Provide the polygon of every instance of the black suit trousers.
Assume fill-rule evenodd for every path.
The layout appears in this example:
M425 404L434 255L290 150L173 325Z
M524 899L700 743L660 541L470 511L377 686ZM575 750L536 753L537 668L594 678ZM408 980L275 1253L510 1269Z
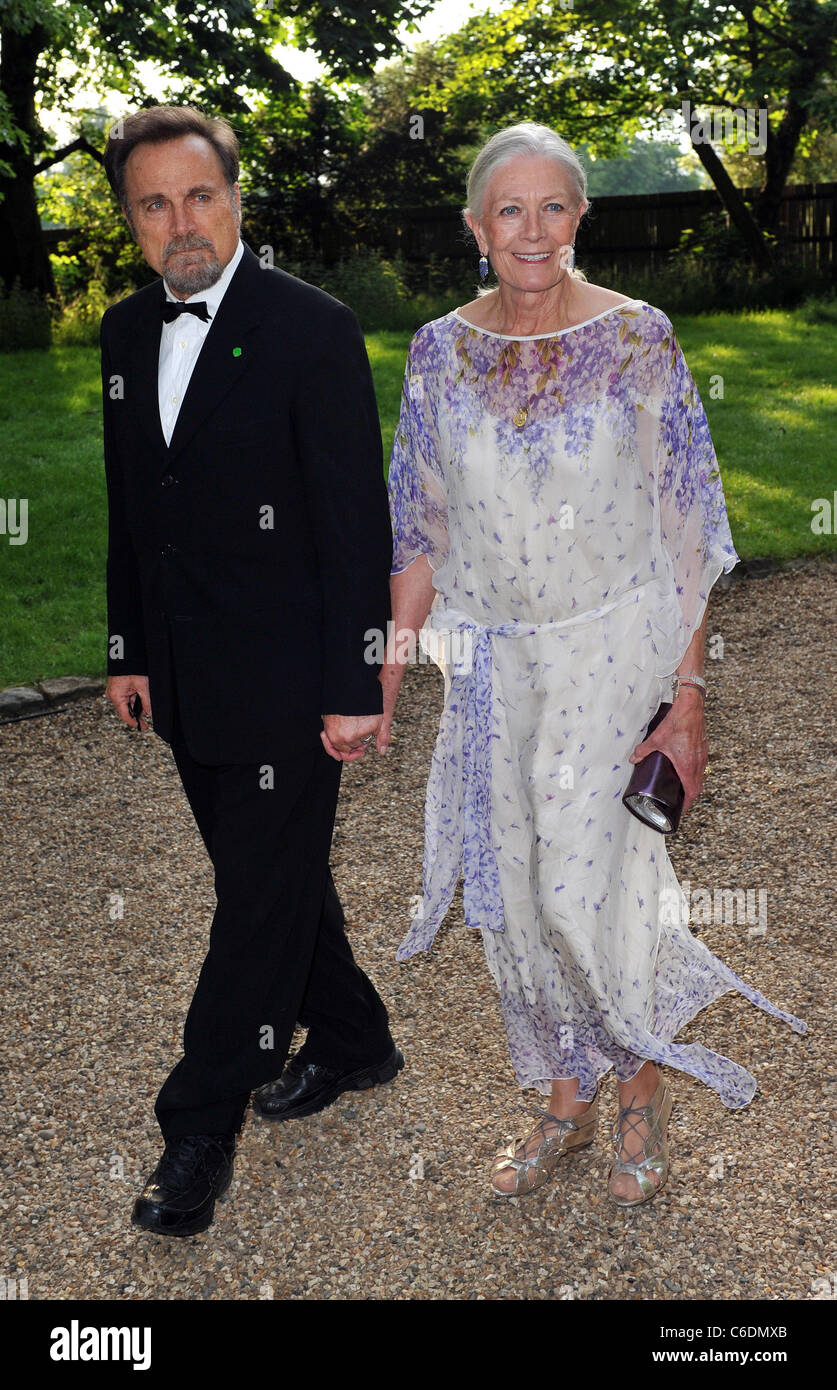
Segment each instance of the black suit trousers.
M184 1054L160 1090L155 1109L165 1139L192 1133L217 1133L240 1128L252 1089L281 1075L297 1021L309 1030L303 1049L304 1060L343 1070L384 1059L392 1047L386 1008L365 973L356 965L345 931L345 918L331 875L329 857L342 765L327 754L319 738L308 739L296 753L273 764L272 788L268 764L203 765L191 757L176 714L170 743L182 783L214 867L217 902L206 955L184 1026Z

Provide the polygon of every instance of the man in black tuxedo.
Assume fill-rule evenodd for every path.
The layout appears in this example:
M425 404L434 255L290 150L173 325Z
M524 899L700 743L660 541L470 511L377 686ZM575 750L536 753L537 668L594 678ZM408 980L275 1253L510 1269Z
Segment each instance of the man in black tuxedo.
M157 1233L187 1236L207 1227L232 1175L235 1144L252 1089L258 1113L278 1120L315 1112L344 1092L391 1080L404 1062L389 1032L387 1011L370 981L354 962L328 863L342 762L385 750L378 668L365 660L367 629L387 631L392 540L375 397L362 335L353 312L328 295L260 261L239 238L238 144L231 127L192 108L156 107L129 116L110 132L105 159L108 177L146 260L163 277L105 312L101 330L105 457L109 505L108 594L108 694L123 721L154 730L169 742L185 791L214 867L217 904L206 955L184 1028L184 1054L164 1083L155 1105L166 1149L134 1207L132 1223ZM309 1028L303 1048L282 1071L296 1022Z

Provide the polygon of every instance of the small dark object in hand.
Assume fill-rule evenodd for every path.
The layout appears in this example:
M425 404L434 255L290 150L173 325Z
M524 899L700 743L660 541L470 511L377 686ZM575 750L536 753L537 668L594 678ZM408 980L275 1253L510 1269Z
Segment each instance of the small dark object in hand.
M674 833L678 829L685 796L684 788L671 761L660 750L654 750L636 765L622 800L627 809L646 824L664 834ZM662 702L647 728L645 738L649 736L665 717L671 708L670 702Z
M137 728L141 729L141 717L143 712L143 708L140 694L136 693L128 700L128 711L132 718L136 720Z

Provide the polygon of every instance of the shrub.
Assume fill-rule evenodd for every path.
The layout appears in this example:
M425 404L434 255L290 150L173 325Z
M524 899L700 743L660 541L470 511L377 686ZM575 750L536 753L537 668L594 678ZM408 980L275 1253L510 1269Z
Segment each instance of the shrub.
M827 296L806 299L800 306L800 316L807 322L811 324L833 323L837 325L837 295L833 289Z
M805 300L833 293L833 275L800 264L793 251L771 235L767 237L773 256L773 264L766 270L759 269L750 261L737 230L726 225L722 214L705 214L696 228L683 232L679 248L669 257L667 264L655 271L624 276L630 286L613 286L650 301L668 313L696 314L723 311L731 312L797 306Z
M62 347L98 346L100 321L105 309L122 295L108 296L102 284L97 280L91 280L84 290L70 298L65 298L60 292L56 302L53 336L55 344Z
M365 331L414 331L424 323L474 298L477 277L459 262L443 266L414 263L407 264L399 257L387 261L378 250L363 249L351 257L328 266L316 261L282 262L282 269L323 289L352 308Z
M49 349L51 342L51 319L49 305L39 294L22 289L18 280L7 293L0 284L0 351L13 351L29 349Z
M282 269L324 290L350 307L356 314L364 331L373 331L385 328L400 327L405 314L409 314L410 297L399 268L374 250L361 249L353 256L329 266L317 261L306 261L283 263Z
M409 302L408 291L396 266L383 258L379 252L363 249L351 258L337 263L328 273L328 291L353 309L365 330L374 330L394 325Z

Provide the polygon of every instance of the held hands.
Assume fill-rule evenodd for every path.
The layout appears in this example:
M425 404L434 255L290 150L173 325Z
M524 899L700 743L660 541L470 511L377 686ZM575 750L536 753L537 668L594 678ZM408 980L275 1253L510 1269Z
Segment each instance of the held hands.
M629 758L629 762L636 764L653 751L659 750L671 761L683 785L685 794L683 815L689 811L702 790L704 772L708 761L708 748L705 725L703 696L696 687L682 686L674 700L669 712L649 737L636 746Z
M323 716L324 730L320 736L326 751L339 761L356 761L362 758L365 752L374 746L380 755L388 754L390 748L392 720L400 683L400 678L394 682L390 679L385 665L379 676L383 691L383 715L357 716L329 715Z
M121 720L132 727L146 730L151 727L148 721L151 715L151 709L148 677L144 675L109 676L106 687L106 695L113 705ZM129 710L128 705L135 695L139 695L142 705L142 712L139 725Z
M363 757L368 748L377 745L379 753L387 750L380 745L380 731L383 720L383 715L354 716L333 714L322 716L324 728L320 735L324 747L327 753L338 761L357 761Z

